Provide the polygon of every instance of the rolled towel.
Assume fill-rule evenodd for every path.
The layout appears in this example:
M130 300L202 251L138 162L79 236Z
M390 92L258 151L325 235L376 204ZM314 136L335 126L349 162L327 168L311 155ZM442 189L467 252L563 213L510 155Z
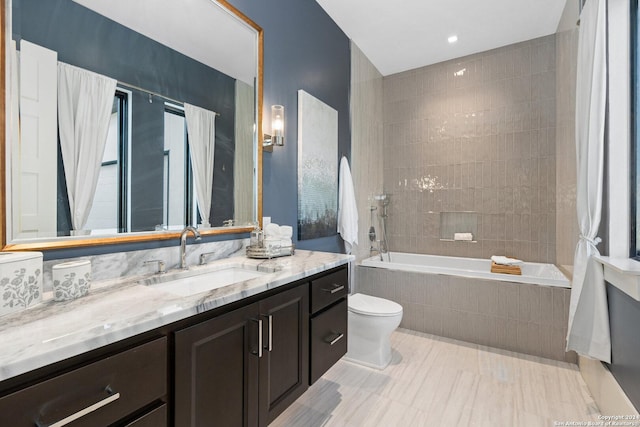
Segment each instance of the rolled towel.
M283 239L291 239L293 234L293 230L292 226L285 225L281 225L283 226L280 226L280 234Z
M493 256L492 255L491 260L497 264L502 265L519 265L523 263L523 261L518 259L506 257L507 256Z
M473 234L469 232L465 232L467 233L454 233L454 240L459 241L473 241Z
M269 223L264 229L265 236L268 237L279 238L280 236L280 227L279 225L274 223Z

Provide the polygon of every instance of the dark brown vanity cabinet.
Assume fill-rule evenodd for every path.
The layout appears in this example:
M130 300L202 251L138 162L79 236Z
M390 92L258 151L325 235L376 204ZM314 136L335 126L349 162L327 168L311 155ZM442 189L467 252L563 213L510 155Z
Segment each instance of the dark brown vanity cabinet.
M0 425L10 427L58 426L89 427L117 425L126 425L140 427L152 425L158 427L167 426L166 406L167 382L167 338L160 338L155 340L118 353L27 387L0 398Z
M310 385L316 381L347 352L347 313L348 269L344 267L311 281L310 359Z
M347 268L340 267L224 307L111 344L0 383L0 427L68 426L79 427L157 427L266 426L292 403L320 376L346 352L346 304Z
M308 286L303 284L233 311L176 332L175 341L175 426L265 426L270 422L306 390L308 371Z

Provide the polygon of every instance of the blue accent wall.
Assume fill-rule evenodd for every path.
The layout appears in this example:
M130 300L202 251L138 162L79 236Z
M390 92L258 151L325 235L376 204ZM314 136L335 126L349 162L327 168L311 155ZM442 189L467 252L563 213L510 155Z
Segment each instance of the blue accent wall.
M263 216L270 216L274 223L292 225L294 230L294 242L298 248L334 252L343 252L343 243L338 235L319 239L297 241L297 90L302 89L338 111L339 140L338 155L343 154L350 158L351 139L349 117L350 57L349 39L315 0L229 0L233 5L264 29L264 122L270 119L270 105L279 104L285 106L285 147L275 147L272 153L265 153L263 157Z
M640 303L629 296L611 284L607 283L607 294L609 311L612 351L612 363L608 367L635 407L640 410L640 335L637 328L640 324Z

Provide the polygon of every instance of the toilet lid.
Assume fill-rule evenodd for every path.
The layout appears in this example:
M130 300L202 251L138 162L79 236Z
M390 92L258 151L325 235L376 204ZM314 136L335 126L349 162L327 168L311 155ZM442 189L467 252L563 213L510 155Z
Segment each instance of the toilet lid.
M363 294L353 294L348 297L348 307L349 311L360 314L374 316L394 316L402 313L403 309L401 305L385 299Z

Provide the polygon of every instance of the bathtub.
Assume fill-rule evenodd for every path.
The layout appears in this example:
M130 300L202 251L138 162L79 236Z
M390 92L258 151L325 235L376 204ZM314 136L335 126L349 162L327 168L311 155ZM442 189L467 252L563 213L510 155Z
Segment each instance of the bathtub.
M576 353L565 351L569 307L571 290L569 281L555 265L525 262L522 266L522 275L499 274L490 272L491 260L391 252L389 262L386 253L382 262L378 256L365 259L355 267L355 292L363 293L398 302L403 308L402 328L500 349L572 363L576 362Z
M491 261L486 259L469 258L390 252L390 263L388 254L383 254L384 261L380 261L380 256L371 257L362 261L362 266L406 271L448 275L462 277L521 283L531 284L554 287L570 288L570 282L560 270L554 264L549 264L526 262L521 265L522 275L513 275L490 272Z

